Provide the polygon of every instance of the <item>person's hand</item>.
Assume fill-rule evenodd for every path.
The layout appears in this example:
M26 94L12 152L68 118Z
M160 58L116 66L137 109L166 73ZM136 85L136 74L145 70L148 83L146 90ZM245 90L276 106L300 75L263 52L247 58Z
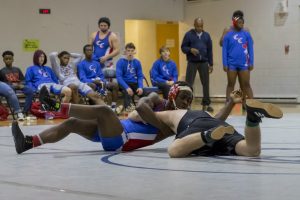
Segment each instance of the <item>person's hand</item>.
M18 87L21 91L25 86L23 84L19 84Z
M249 71L252 71L254 67L255 66L249 66Z
M197 56L199 53L200 52L196 49L195 48L191 48L190 51L194 56Z
M235 90L230 93L230 97L234 104L235 103L241 103L243 99L243 93L240 88L239 90Z
M138 95L142 95L143 93L143 89L142 88L138 88L136 91L136 92Z
M128 114L128 119L129 119L136 122L143 122L145 125L146 123L139 115L136 110L133 111Z
M109 59L105 56L104 56L100 58L100 63L103 63Z
M228 72L228 67L226 66L223 67L224 72Z
M98 86L101 86L102 88L103 82L100 80L95 80L92 82Z
M129 95L131 96L135 95L134 94L131 88L127 88L126 90Z
M166 81L166 84L170 86L174 84L174 81Z
M213 66L211 64L209 67L209 73L212 73L213 71Z

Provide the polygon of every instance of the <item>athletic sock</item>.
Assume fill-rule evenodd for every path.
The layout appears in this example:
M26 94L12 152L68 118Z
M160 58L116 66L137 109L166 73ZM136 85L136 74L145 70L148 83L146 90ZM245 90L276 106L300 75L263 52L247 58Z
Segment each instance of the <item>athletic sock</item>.
M33 147L37 147L43 144L43 142L39 135L36 135L32 136L32 145Z
M69 117L70 107L71 109L71 103L62 103L59 110L56 112L58 112L67 117Z
M260 122L261 124L261 117L259 117L255 114L253 113L247 112L246 123L247 126L251 127L255 127L259 125Z

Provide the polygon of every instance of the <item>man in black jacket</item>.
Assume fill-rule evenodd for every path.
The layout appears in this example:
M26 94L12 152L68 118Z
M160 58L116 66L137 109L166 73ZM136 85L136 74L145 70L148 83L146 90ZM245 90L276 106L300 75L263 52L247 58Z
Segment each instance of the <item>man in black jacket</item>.
M203 19L197 17L194 21L194 28L187 32L184 37L181 46L182 52L186 54L188 62L186 73L186 81L193 87L195 77L197 70L199 74L203 89L203 97L202 101L203 109L205 111L213 112L213 108L210 105L211 101L209 95L209 75L213 70L213 59L212 46L212 42L211 38L209 34L203 30Z

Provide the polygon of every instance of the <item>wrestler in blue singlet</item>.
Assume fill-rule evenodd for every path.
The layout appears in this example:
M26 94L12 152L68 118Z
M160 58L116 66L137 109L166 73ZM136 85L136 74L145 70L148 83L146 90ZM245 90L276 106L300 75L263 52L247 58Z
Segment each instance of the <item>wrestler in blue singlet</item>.
M141 122L136 122L129 119L123 119L125 120L120 120L121 123L123 128L123 132L121 135L113 137L101 137L101 134L99 130L95 134L92 140L92 141L97 142L101 142L102 146L105 151L117 151L115 150L130 151L139 148L140 148L153 144L154 140L156 137L158 133L158 129L153 126L149 124L145 124Z
M110 47L109 39L111 32L108 33L105 38L101 39L99 37L99 31L98 31L95 38L93 42L93 50L94 48L93 56L93 60L99 62L100 58L107 54L109 54L111 50ZM102 62L101 65L102 68L106 66L103 63ZM110 61L113 59L111 58L107 60Z

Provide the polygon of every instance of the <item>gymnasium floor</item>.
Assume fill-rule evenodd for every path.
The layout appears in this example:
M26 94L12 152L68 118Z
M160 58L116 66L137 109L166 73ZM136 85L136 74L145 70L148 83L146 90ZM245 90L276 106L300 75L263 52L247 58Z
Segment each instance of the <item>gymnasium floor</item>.
M221 156L215 157L193 157L181 159L170 159L166 152L172 138L149 147L128 153L104 152L99 143L93 143L73 134L61 142L54 144L48 144L20 155L16 154L10 128L4 122L0 125L0 200L32 199L55 200L70 199L75 200L79 199L90 200L94 199L121 200L131 200L147 199L151 200L162 199L178 200L187 199L212 199L217 200L225 199L260 200L298 199L300 195L300 106L295 104L289 105L281 105L284 111L284 118L277 120L263 119L262 127L262 155L258 158ZM241 107L236 107L233 111L233 115L229 117L228 122L236 127L239 132L243 132L245 117L241 115ZM41 120L32 124L49 124L43 125L20 126L26 134L34 134L58 122ZM215 104L214 108L219 109L223 104Z

